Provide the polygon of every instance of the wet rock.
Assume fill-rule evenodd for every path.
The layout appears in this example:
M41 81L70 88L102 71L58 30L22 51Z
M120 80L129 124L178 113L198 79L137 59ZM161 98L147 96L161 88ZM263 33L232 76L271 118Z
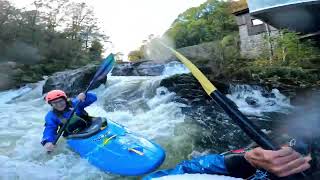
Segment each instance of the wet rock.
M146 63L142 63L138 66L137 67L137 71L140 76L157 76L161 75L164 69L164 64L155 63L151 62L144 62Z
M198 127L197 134L193 135L198 149L208 150L212 153L219 153L233 149L245 147L253 141L245 134L233 120L228 117L218 104L215 103L204 91L196 79L190 74L182 74L180 75L176 75L162 80L159 86L164 86L170 91L175 92L178 98L176 102L180 102L187 105L186 107L182 107L182 113L186 115L185 123L190 123ZM272 121L257 117L251 117L252 122L262 129L271 130L274 126ZM227 81L217 81L213 82L219 90L225 93L229 93L231 87ZM258 99L249 96L245 99L247 103L253 106L259 106ZM262 90L263 88L256 86L253 87L249 86L240 86L246 88L249 93L249 89ZM266 90L265 96L271 98L275 97L275 93L268 93ZM271 100L267 103L273 106L276 102ZM233 90L237 91L241 89L233 88ZM237 105L230 101L235 107L237 107Z
M243 147L247 145L250 140L242 131L238 126L234 124L218 105L207 95L198 82L191 74L183 74L179 75L176 75L163 80L159 85L166 87L169 91L173 91L180 98L180 102L189 105L182 108L182 112L187 116L185 122L191 123L201 129L196 132L198 133L193 135L196 140L197 148L209 149L213 153L220 153L228 150L230 146L235 147ZM214 83L218 89L223 91L228 92L229 85L226 83L216 82Z
M258 99L251 97L246 97L245 100L247 104L255 107L259 106L258 103Z
M267 100L266 103L266 105L270 106L274 106L276 103L276 101L272 100Z
M199 129L195 135L195 143L197 148L202 148L208 150L212 153L219 153L224 152L230 150L230 147L239 148L247 146L251 141L241 129L230 120L228 116L227 116L221 111L217 108L212 106L213 107L207 108L200 107L196 108L192 107L192 112L189 112L188 116L191 120L193 124L196 124L200 130Z
M165 65L164 63L157 63L150 61L141 61L139 62L130 62L126 63L116 64L112 72L112 75L117 76L157 76L162 75Z
M261 95L266 98L276 98L276 95L274 93L266 91L267 90L265 90L261 92Z
M133 63L123 63L119 64L116 64L113 69L112 71L112 75L117 76L138 76L138 74L135 69L133 65L131 64Z
M44 94L54 89L59 89L63 90L70 96L74 96L81 92L85 91L85 90L89 84L96 72L99 67L98 65L88 65L86 66L78 69L60 72L56 73L49 77L43 87L43 94ZM91 89L97 88L100 85L106 82L106 78L105 78L98 81L93 85Z
M165 87L170 91L175 92L179 97L184 98L190 101L190 103L196 99L198 99L195 101L201 101L203 105L207 104L207 100L211 99L206 93L203 89L200 83L190 74L180 74L178 75L172 76L162 80L160 84L160 86L164 86ZM221 91L223 92L227 92L229 87L228 83L224 83L219 81L215 81L214 83L217 88Z

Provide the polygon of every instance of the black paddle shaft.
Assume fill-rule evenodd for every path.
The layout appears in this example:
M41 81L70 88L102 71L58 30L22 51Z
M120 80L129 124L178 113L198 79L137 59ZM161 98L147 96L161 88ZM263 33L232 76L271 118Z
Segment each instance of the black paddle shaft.
M68 125L70 121L70 120L74 114L80 103L80 99L79 101L72 110L69 117L68 118L66 122L59 130L56 138L53 143L55 146L57 142L61 136ZM88 91L91 87L93 83L90 83L86 90L85 90L84 94L86 95Z
M281 146L278 146L272 143L271 139L254 124L236 108L235 108L233 104L229 103L230 101L227 97L217 90L214 91L214 92L210 94L210 97L219 104L222 109L229 115L231 119L235 121L242 130L254 141L261 147L264 149L269 150L279 150ZM275 179L288 180L295 180L302 179L307 176L303 172L292 176L281 178L277 178Z
M269 137L263 132L236 108L235 108L233 104L229 103L230 101L227 97L217 90L214 91L214 92L210 94L211 98L216 101L219 106L229 115L232 120L234 120L247 135L260 146L264 149L269 150L278 150L281 148L278 146L274 145Z
M107 58L104 64L101 66L100 67L90 82L90 83L87 88L84 92L85 95L87 95L87 93L92 86L96 81L97 80L102 76L106 76L107 74L111 69L110 67L108 70L108 67L113 65L112 62L114 61L113 56L113 54L110 54ZM80 103L80 100L75 106L72 111L71 110L70 116L67 120L67 122L60 128L56 138L53 142L54 145L56 145L63 132L69 124L70 120L78 107ZM109 57L113 58L108 60L110 61L107 61Z

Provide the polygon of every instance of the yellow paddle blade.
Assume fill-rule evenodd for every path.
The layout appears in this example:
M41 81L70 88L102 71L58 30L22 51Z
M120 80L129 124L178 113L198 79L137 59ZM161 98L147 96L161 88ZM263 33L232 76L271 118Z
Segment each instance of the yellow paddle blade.
M209 96L210 96L210 94L216 90L217 90L216 88L207 78L194 64L180 53L173 49L174 48L169 47L163 43L164 42L159 41L162 45L170 50L191 72L193 75L199 82Z

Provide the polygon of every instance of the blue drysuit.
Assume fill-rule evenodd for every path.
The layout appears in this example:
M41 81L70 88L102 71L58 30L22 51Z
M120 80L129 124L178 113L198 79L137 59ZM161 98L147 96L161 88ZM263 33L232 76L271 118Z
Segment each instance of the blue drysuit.
M43 137L41 143L43 145L47 143L48 142L52 142L55 140L57 133L58 127L63 124L62 122L55 113L54 113L53 110L49 111L45 117L45 128L43 133ZM95 94L91 93L88 93L87 92L85 101L80 103L75 111L76 115L81 116L85 115L86 113L84 110L84 108L90 105L97 100L97 96ZM68 119L70 117L71 111L72 110L67 111L62 113L62 118ZM71 101L71 108L76 106L75 105L79 102L79 99L75 98L74 97Z
M172 169L162 170L150 174L142 180L149 180L153 178L156 178L164 176L182 174L210 174L223 175L241 178L246 178L250 177L254 175L257 170L249 164L245 159L243 154L233 154L225 155L213 154L199 157L191 160L186 160L179 163L176 167Z

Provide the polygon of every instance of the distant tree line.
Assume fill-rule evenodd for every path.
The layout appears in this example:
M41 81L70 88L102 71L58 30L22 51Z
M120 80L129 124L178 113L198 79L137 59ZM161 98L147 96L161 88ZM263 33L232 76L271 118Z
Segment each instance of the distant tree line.
M177 19L173 23L169 30L164 35L173 39L177 48L195 45L200 43L213 41L220 40L227 35L233 32L238 31L238 27L235 21L235 18L232 13L231 15L230 2L227 1L209 0L198 7L191 8L179 15Z
M75 68L100 59L103 51L103 43L108 41L108 37L100 31L97 19L91 7L84 3L71 2L68 0L37 0L33 1L30 7L22 9L17 8L7 0L0 0L0 64L8 68L0 68L0 78L7 77L11 79L11 84L18 84L37 81L44 75L49 75L55 72L70 68ZM4 77L4 71L10 72L10 77L7 73ZM2 84L2 89L6 85ZM9 62L10 66L6 66Z
M270 37L265 34L260 56L255 59L247 59L240 56L240 42L238 29L233 12L247 8L246 0L232 1L206 0L206 2L197 7L190 8L178 16L169 29L164 33L163 37L172 41L175 48L179 48L196 45L206 42L212 42L209 49L213 50L212 61L205 62L200 59L191 59L195 64L212 68L214 72L217 68L222 70L221 77L226 77L232 79L243 79L248 80L252 79L260 81L271 82L275 84L279 82L284 83L291 83L297 86L307 87L306 86L320 85L320 51L319 46L314 41L310 40L301 39L299 33L289 31L282 29L278 36ZM149 52L154 36L150 35L147 40L144 40L140 48L129 53L129 60L134 61L138 61L142 59L146 59L146 52ZM272 52L271 54L269 44L272 44Z
M185 47L200 44L205 42L220 41L226 36L233 34L238 31L238 27L235 21L235 17L231 12L232 10L230 4L232 3L228 1L211 0L207 0L206 2L197 7L193 7L180 14L177 18L172 24L170 28L165 32L163 36L172 40L176 48ZM138 50L132 51L129 55L129 59L136 60L142 57L143 59L144 48L150 40L150 36Z

